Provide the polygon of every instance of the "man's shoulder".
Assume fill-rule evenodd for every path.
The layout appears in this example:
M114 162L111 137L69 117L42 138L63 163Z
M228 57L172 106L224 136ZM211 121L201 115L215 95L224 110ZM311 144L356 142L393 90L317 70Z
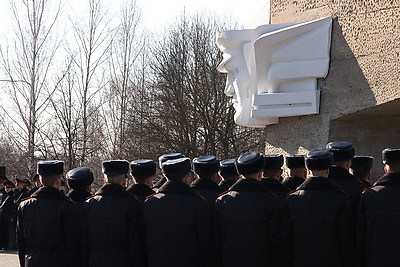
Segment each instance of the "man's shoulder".
M166 193L168 194L161 192L155 193L146 197L146 199L144 203L143 202L144 206L153 205L157 205L157 203L174 202L178 201L183 203L187 203L189 205L197 205L194 203L206 203L206 200L198 193L194 191L193 192L181 193Z

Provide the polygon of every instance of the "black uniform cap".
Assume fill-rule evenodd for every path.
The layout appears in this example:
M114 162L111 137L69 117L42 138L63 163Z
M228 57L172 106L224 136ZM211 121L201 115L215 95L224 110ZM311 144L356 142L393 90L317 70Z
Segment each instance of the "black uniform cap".
M303 168L305 168L305 160L304 155L289 155L285 157L286 167L290 169Z
M334 157L334 161L342 161L349 160L353 159L353 158L355 154L355 148L353 144L349 142L345 141L333 141L335 142L331 142L326 145L326 149L333 153Z
M162 163L168 160L176 159L180 158L184 158L186 156L181 153L167 153L169 154L164 154L160 156L158 160L159 160L159 166L162 170Z
M103 161L102 164L102 172L107 175L114 176L114 175L127 174L129 171L129 162L125 160L110 160L108 161Z
M78 188L86 187L93 183L94 179L94 176L92 171L87 167L78 167L69 171L66 175L68 186L73 189Z
M373 166L373 162L374 158L370 156L355 156L352 160L350 168L355 169L359 169L363 168L371 170Z
M140 160L135 160L130 163L131 171L131 175L133 176L146 177L152 176L156 174L156 164L153 160L147 159L138 159Z
M387 148L382 151L382 159L384 164L388 164L389 165L393 163L400 163L400 148Z
M6 166L0 166L0 179L5 180L9 179L6 177Z
M219 171L220 167L220 163L218 159L214 156L200 156L200 157L193 159L193 164L194 172L201 175L202 174L211 174L216 173Z
M164 174L168 177L184 175L188 174L191 170L191 162L189 158L183 157L185 158L181 158L169 160L163 162L162 167Z
M4 187L10 187L15 188L15 184L11 181L9 180L7 180L3 182Z
M317 149L309 151L306 155L306 157L305 161L307 169L312 170L322 170L331 168L331 167L333 163L333 152L332 154L329 150L323 149Z
M243 154L237 158L235 163L238 173L244 175L256 173L261 170L263 169L264 165L265 164L263 155L257 152L248 152Z
M16 178L16 182L17 184L22 183L27 184L25 185L30 186L31 185L31 181L30 183L29 179L23 178L25 179Z
M44 161L39 161L37 164L37 173L41 176L61 175L63 173L64 169L64 162L57 160L48 160Z
M220 161L220 175L224 177L227 176L231 176L238 175L238 173L235 164L236 159L227 159Z
M264 155L264 162L265 160L264 170L268 170L279 169L283 166L284 158L283 160L283 155L279 154L268 154Z

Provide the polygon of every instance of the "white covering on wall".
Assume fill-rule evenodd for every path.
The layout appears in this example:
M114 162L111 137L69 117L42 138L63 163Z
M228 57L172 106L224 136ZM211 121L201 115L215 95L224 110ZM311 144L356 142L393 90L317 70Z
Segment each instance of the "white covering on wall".
M319 113L319 107L320 91L317 87L317 78L325 78L328 72L331 37L331 25L333 20L329 17L302 23L290 23L262 25L254 29L234 30L217 32L217 45L223 53L223 59L217 68L220 72L227 73L227 78L225 90L226 95L232 97L235 110L235 122L240 125L252 127L263 127L270 124L278 123L279 117L299 116Z

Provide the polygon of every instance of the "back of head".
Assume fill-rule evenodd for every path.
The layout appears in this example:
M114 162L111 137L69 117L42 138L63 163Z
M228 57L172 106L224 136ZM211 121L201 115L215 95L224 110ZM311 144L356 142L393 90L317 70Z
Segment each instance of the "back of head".
M305 168L305 159L304 155L289 155L285 157L286 167L290 169Z
M326 145L326 149L333 153L335 163L347 161L353 159L355 154L355 148L353 144L349 142L345 141L333 141L335 142L331 142Z
M162 167L164 173L168 180L175 181L182 181L185 176L188 175L191 170L191 162L189 158L183 157L185 158L181 158L169 160L163 162Z
M390 171L396 172L400 172L400 148L387 148L382 151L382 159L384 164L389 166L390 167Z
M220 167L220 161L214 156L201 156L194 159L193 160L193 164L194 172L200 176L201 178L205 178L208 179L212 177L209 177L215 174L219 172Z
M354 176L362 180L369 175L370 171L371 170L373 166L373 162L374 158L369 156L355 156L352 160L350 167Z
M276 178L280 177L281 176L282 168L284 160L283 155L279 154L266 154L265 156L264 154L264 159L265 163L263 171L265 177Z
M227 159L220 161L220 175L226 180L227 180L233 177L234 178L238 176L239 175L236 168L235 163L236 159Z
M102 171L106 176L109 183L113 183L120 184L122 180L126 178L127 173L129 173L129 162L125 160L111 160L107 161L103 161L102 164Z
M265 164L263 155L257 152L248 152L243 154L237 158L235 163L238 173L246 177L249 175L254 174L263 170Z
M94 179L94 176L91 170L87 167L78 167L69 171L66 175L68 186L73 189L83 189L89 186L93 183Z
M149 177L153 177L156 173L156 164L153 160L147 159L138 159L140 160L135 160L130 163L131 174L134 178L137 183L142 183Z
M329 150L325 149L317 149L309 151L306 155L305 162L305 163L308 170L313 171L321 171L328 170L332 167L333 161L333 155Z
M289 155L285 157L285 162L286 166L289 170L290 176L294 176L306 178L305 156L303 155Z
M37 172L41 178L41 181L44 186L50 186L54 187L57 180L61 178L61 176L64 171L64 162L57 160L47 160L45 161L39 161L37 164Z

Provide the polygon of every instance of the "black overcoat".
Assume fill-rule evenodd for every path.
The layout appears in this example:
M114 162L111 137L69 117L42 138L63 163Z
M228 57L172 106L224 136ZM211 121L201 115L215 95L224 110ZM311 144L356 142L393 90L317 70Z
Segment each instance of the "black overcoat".
M15 236L14 239L11 235L11 229L13 229L13 225L15 218L15 195L13 190L8 193L4 192L0 199L0 206L2 210L0 217L0 248L4 248L6 249L15 247ZM14 229L14 235L15 233L15 227ZM10 241L14 240L14 242Z
M153 187L152 189L155 190L157 190L163 186L167 181L167 180L163 175L156 183Z
M361 197L358 215L357 226L357 241L359 266L383 266L387 267L394 266L400 266L400 259L398 252L400 245L400 173L389 172L376 181L373 187L364 191Z
M144 184L131 184L127 189L127 191L134 195L138 198L139 201L144 202L147 196L151 195L155 193L155 191L153 190L148 186Z
M218 185L224 190L226 191L227 190L237 182L237 180L222 180Z
M284 185L278 180L273 178L262 178L261 183L277 196L280 200L284 201L287 195L290 191L290 189Z
M289 188L290 191L293 191L305 181L305 179L301 177L293 176L295 177L288 177L283 180L282 184L288 188Z
M323 177L310 177L286 198L283 214L282 231L286 266L319 266L329 267L354 266L354 247L355 242L353 232L353 221L350 200L347 194L328 179Z
M84 189L72 189L67 195L71 200L77 204L83 205L88 198L91 197L92 194Z
M363 183L351 174L345 169L341 167L333 166L330 170L328 178L330 179L330 181L337 185L345 192L350 196L351 203L352 207L353 215L356 216L359 202L361 194L365 187Z
M270 191L255 179L249 178L242 178L231 187L229 191L217 198L215 205L215 230L216 242L219 253L218 266L234 267L253 266L251 267L266 266L280 266L281 257L280 220L281 211L280 200Z
M17 243L20 262L21 267L65 267L81 266L80 251L81 247L80 238L81 232L80 225L75 206L69 198L61 194L59 190L55 188L46 186L39 189L19 205L17 215Z
M100 188L95 194L85 202L83 206L85 219L84 234L84 245L85 265L96 267L103 267L116 266L120 267L137 266L145 266L141 222L140 202L121 185L107 183Z
M206 199L210 207L213 207L215 201L218 197L224 190L216 183L210 179L198 178L200 179L196 179L191 183L190 188L191 188L197 192L204 198Z
M175 267L179 266L192 267L210 267L215 266L215 253L213 245L213 236L208 205L206 201L199 194L184 183L179 181L168 181L159 189L157 193L147 198L143 205L147 254L150 267Z

